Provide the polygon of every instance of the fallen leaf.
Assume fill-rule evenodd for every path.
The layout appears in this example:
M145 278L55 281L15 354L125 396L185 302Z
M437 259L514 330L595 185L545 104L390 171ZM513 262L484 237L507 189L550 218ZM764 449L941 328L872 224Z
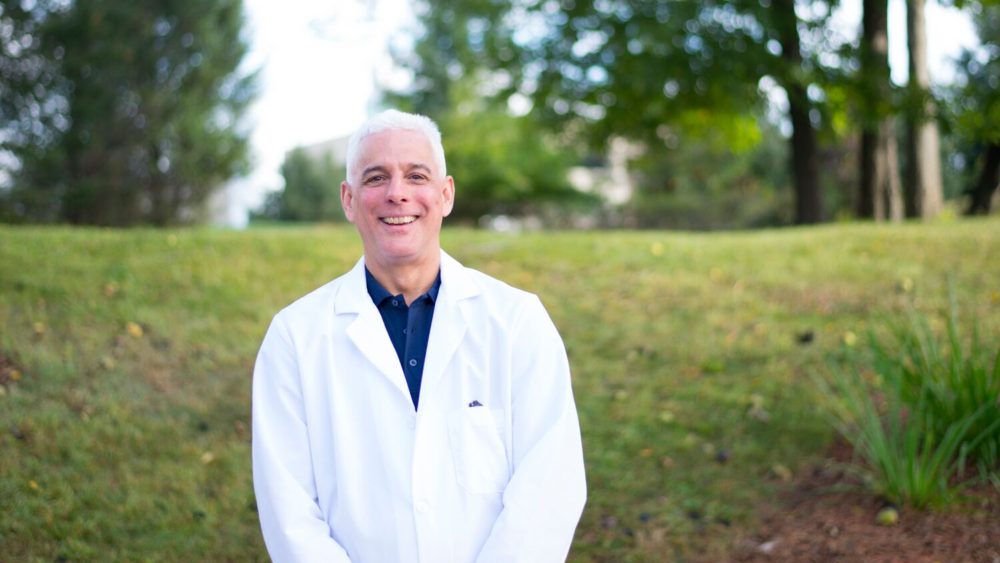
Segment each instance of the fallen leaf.
M44 334L47 328L45 324L39 321L33 322L33 329L36 335L40 336Z
M911 292L914 287L914 283L912 279L908 276L903 278L899 283L899 288L902 292L907 293Z
M32 490L38 490L39 486L36 481L32 480L29 480L28 485Z
M142 327L138 324L134 322L129 321L126 326L127 331L132 337L139 338L143 336L144 332Z
M771 468L771 472L774 476L783 481L787 481L791 479L792 475L791 470L784 465L779 463L775 463Z
M211 464L214 460L214 453L206 451L200 456L201 463L206 464Z
M11 381L15 381L16 382L20 380L22 376L22 374L16 369L14 369L10 371L8 375Z
M856 334L852 331L849 330L844 333L843 338L843 342L847 347L851 347L855 346L857 342L857 338Z
M647 447L639 451L640 457L646 458L652 456L653 452L652 448Z

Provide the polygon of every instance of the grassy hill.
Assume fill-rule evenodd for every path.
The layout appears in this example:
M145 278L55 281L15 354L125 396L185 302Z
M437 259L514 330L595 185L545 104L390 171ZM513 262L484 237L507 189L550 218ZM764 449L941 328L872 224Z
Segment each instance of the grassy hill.
M1000 220L993 219L918 225L844 225L732 234L598 232L509 235L465 230L445 230L444 246L458 260L542 296L569 349L586 451L590 496L570 560L663 560L719 550L733 530L753 523L754 509L786 484L786 478L827 445L834 435L816 409L817 396L808 376L832 354L858 349L866 333L912 308L933 315L947 308L949 282L954 286L963 320L976 322L985 341L1000 340ZM206 230L113 230L0 227L0 560L265 560L251 485L249 454L249 393L253 359L269 319L282 305L347 270L360 255L360 244L350 227L269 228L238 232Z

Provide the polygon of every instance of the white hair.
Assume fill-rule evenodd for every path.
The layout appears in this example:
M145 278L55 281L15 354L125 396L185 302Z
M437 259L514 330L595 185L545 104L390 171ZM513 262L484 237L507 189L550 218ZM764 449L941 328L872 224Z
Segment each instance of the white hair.
M348 182L352 181L359 156L359 148L362 141L370 135L386 131L397 130L405 130L412 131L422 134L430 143L435 162L442 176L447 174L446 165L440 130L433 120L423 115L408 113L393 109L388 109L371 117L356 130L349 139L346 155L346 174Z

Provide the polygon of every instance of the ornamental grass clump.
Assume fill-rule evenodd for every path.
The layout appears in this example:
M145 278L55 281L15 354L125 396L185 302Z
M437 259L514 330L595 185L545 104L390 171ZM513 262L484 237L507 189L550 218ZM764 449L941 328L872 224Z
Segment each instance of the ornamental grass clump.
M870 337L870 364L875 369L869 372L861 366L869 362L854 361L845 366L832 366L830 378L817 378L817 383L829 398L828 407L838 432L851 444L862 463L858 468L875 491L893 503L905 503L918 508L949 503L962 487L976 477L998 484L1000 472L1000 349L993 340L982 340L974 324L967 342L961 333L955 307L952 301L942 337L935 333L926 318L912 312L908 323L890 326L890 338Z

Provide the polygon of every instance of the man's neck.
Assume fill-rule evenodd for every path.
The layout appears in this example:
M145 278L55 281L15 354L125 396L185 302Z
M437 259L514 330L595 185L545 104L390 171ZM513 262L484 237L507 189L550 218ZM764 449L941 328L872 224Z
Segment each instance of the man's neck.
M436 280L440 267L440 257L432 263L408 264L389 267L366 261L366 266L376 280L388 291L394 295L402 294L407 305L411 304L414 300L428 291Z

